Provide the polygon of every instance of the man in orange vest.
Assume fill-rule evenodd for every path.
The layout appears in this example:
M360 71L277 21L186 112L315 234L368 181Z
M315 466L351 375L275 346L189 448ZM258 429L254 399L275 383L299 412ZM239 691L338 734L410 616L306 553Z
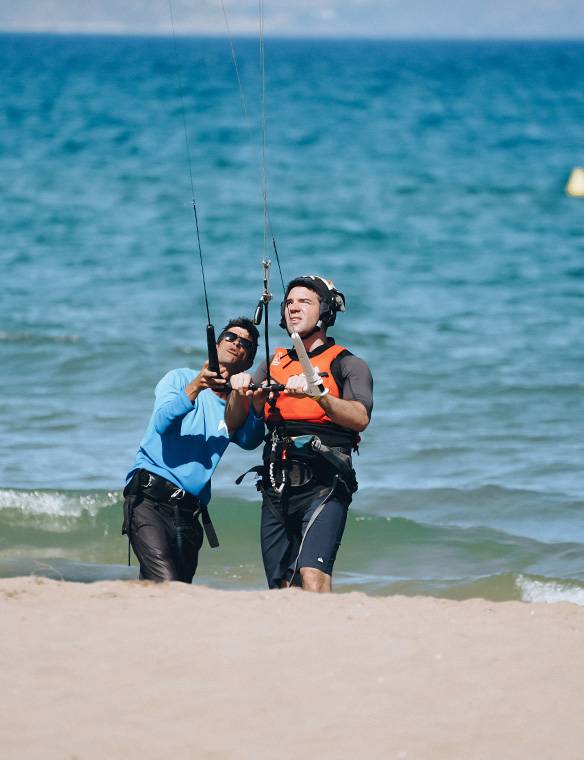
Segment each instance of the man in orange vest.
M357 485L351 463L351 452L357 448L360 434L369 424L372 407L372 377L367 364L325 334L334 323L338 311L345 311L345 298L329 280L313 275L294 278L288 285L281 306L281 325L296 341L297 349L277 348L270 360L269 371L264 361L253 376L244 372L231 378L232 389L226 411L226 422L230 430L235 430L248 413L250 402L258 418L262 416L268 431L261 467L254 468L261 476L258 486L262 493L261 544L265 571L270 589L300 584L304 590L330 593L332 570L345 527L348 508ZM305 376L299 354L305 353L318 374L319 382ZM250 384L260 386L267 381L284 387L284 391L250 390Z

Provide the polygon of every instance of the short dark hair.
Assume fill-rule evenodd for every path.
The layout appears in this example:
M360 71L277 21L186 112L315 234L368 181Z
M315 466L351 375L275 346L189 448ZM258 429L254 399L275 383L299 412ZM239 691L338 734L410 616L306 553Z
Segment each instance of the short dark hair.
M219 344L223 338L225 333L233 327L239 327L246 330L249 334L253 343L253 347L248 358L249 362L248 367L252 366L257 350L259 337L259 333L256 327L252 321L245 317L237 317L229 321L222 330L217 340L217 344Z

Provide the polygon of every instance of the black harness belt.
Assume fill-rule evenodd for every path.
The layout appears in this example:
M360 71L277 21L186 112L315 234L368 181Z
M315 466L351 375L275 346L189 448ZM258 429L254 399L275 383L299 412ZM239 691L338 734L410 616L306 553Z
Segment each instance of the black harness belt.
M201 502L197 497L162 477L143 469L138 469L124 490L124 497L133 496L141 493L155 501L172 508L175 512L182 511L191 512L194 518L200 513L203 526L209 545L213 548L217 548L219 544L218 538L209 514L208 507ZM131 515L128 523L131 523Z
M287 487L301 487L311 482L327 484L334 478L335 483L345 488L349 496L357 490L358 486L350 456L339 447L333 447L323 444L317 435L288 436L270 432L265 440L276 441L276 445L271 446L269 459L264 464L253 467L238 477L235 482L238 486L247 474L254 473L259 476L258 489L262 490L270 485L274 486L272 474L275 465L282 475L282 487L273 489L280 493Z
M175 484L165 479L146 470L140 469L139 472L138 491L156 501L166 504L172 508L177 507L182 510L187 510L197 514L202 508L200 500L193 495L185 491Z

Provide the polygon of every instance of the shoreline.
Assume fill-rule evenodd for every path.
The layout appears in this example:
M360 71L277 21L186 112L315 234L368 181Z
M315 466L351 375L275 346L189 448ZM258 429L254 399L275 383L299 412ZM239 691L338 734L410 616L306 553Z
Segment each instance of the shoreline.
M549 605L520 602L451 601L426 597L373 597L357 592L320 596L294 591L222 591L199 586L112 581L83 584L31 577L0 580L0 602L5 642L0 652L4 686L0 714L0 750L3 758L158 758L162 757L257 758L316 756L327 758L504 758L581 757L584 660L582 642L584 608L567 603Z

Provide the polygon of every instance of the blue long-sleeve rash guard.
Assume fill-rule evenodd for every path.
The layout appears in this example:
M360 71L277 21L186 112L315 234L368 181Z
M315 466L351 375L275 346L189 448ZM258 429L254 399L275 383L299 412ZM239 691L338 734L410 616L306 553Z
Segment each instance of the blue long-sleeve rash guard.
M211 495L211 478L222 456L231 441L245 449L254 449L262 442L264 431L263 420L255 417L252 407L243 425L230 438L224 418L226 402L209 389L202 391L192 404L184 389L197 375L196 371L186 368L169 371L156 386L154 409L132 467L127 477L128 482L136 469L142 468L167 479L186 491L200 498L204 505L209 503Z

